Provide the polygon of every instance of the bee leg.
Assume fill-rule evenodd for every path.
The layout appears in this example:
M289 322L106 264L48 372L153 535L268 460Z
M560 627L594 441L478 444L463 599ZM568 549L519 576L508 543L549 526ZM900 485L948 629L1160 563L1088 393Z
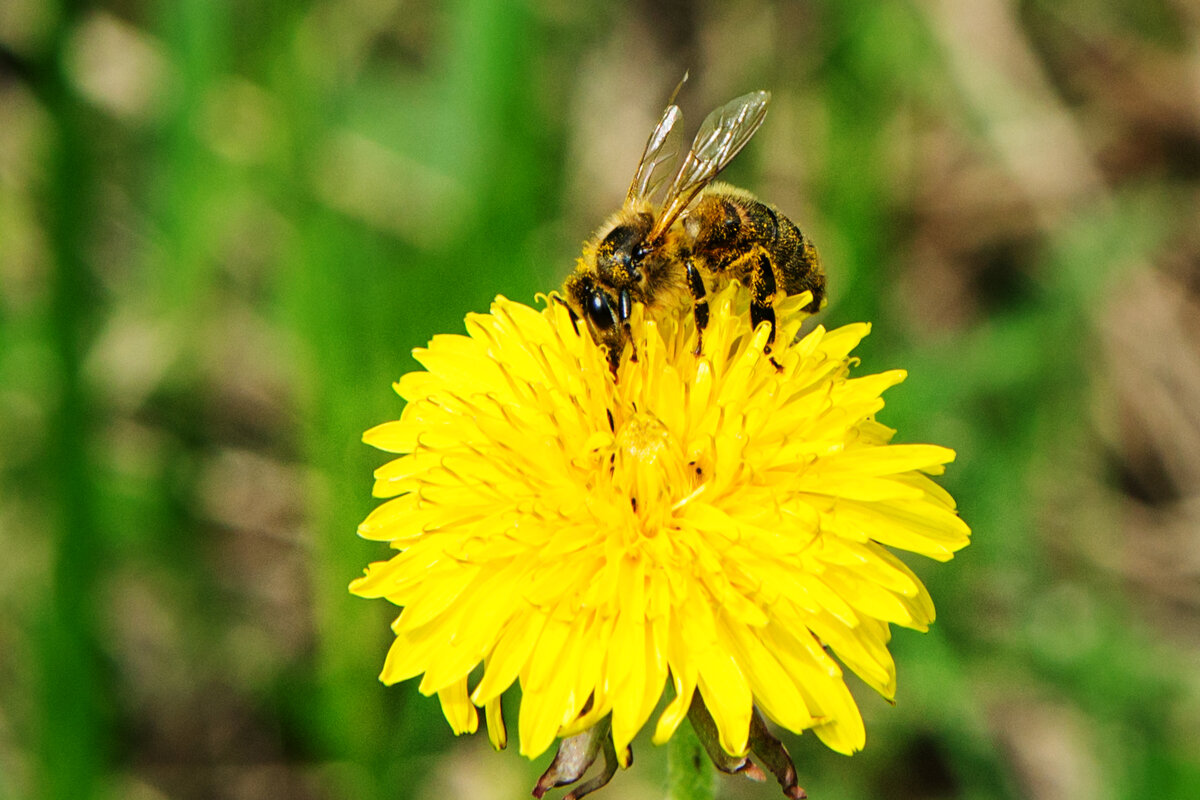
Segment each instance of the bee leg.
M764 321L770 322L770 331L764 351L777 371L782 371L782 367L771 354L772 345L775 339L776 325L776 318L773 306L776 292L776 283L773 265L769 256L765 251L760 251L753 265L751 275L751 299L750 312L752 325L755 329Z
M685 260L686 273L689 289L693 299L693 309L697 334L697 341L694 354L698 356L702 353L703 332L708 323L709 315L709 308L704 283L701 275L694 265L693 261L690 257Z
M574 331L577 336L579 335L579 329L578 327L579 317L571 306L560 296L552 293L551 298L558 303L567 309Z

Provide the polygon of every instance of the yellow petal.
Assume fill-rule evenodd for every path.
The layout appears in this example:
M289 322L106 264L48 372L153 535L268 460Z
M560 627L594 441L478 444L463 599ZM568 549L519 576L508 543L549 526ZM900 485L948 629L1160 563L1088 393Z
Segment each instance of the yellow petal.
M453 731L458 735L465 733L474 733L478 726L478 714L468 698L467 687L467 679L465 678L439 691L438 695L443 712Z
M507 748L507 733L502 711L501 698L497 697L488 701L485 705L485 715L489 739L493 747L498 751Z

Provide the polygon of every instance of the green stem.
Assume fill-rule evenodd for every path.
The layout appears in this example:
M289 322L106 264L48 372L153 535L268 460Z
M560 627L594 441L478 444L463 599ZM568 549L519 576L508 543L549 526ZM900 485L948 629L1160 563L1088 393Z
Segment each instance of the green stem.
M667 800L714 800L715 792L714 770L711 763L690 723L685 723L679 727L668 743L668 783Z
M56 127L48 149L46 229L50 247L47 327L55 373L51 382L57 393L46 399L48 424L44 457L46 476L57 518L50 541L52 560L40 624L37 675L41 682L40 760L35 775L38 796L53 800L98 797L112 739L103 711L110 704L97 643L95 596L105 558L104 534L95 517L97 464L92 463L95 421L83 364L96 326L98 293L91 291L92 270L88 260L90 235L94 232L93 136L86 107L74 91L65 71L71 40L89 11L85 3L63 1L49 16L57 21L48 50L32 67L33 84Z

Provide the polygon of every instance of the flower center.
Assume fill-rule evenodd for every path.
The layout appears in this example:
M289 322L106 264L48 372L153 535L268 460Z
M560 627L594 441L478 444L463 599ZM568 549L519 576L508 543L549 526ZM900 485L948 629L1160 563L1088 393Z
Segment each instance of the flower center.
M639 412L632 415L621 427L617 434L616 443L623 456L635 463L653 465L664 456L671 442L671 433L655 415Z
M637 412L627 418L617 430L615 441L614 482L618 490L628 496L632 509L643 523L643 531L648 535L654 535L670 514L674 499L692 490L682 447L662 421L652 414Z

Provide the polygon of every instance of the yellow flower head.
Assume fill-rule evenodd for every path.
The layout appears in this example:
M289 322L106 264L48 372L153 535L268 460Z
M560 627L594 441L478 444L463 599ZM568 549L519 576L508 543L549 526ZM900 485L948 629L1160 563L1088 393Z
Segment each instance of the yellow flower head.
M950 496L931 480L955 454L942 446L889 444L893 431L874 420L884 390L904 380L902 370L851 378L851 351L870 329L863 323L796 336L807 294L781 302L773 363L763 353L770 326L751 330L745 292L732 284L711 297L712 314L699 356L689 314L632 319L636 360L628 353L613 377L604 352L559 302L540 310L499 297L488 313L467 316L467 335L439 336L414 354L426 370L406 374L395 387L407 403L399 419L369 430L364 441L401 456L376 471L375 495L389 498L358 527L362 537L389 542L400 553L373 565L350 589L402 606L381 678L389 684L421 675L420 691L438 694L450 725L459 734L477 729L476 706L486 709L493 743L505 744L499 697L515 682L520 683L519 748L529 757L604 720L619 758L655 710L669 680L674 696L656 720L654 741L669 739L698 691L726 754L746 755L755 708L789 731L812 729L831 748L848 754L864 746L863 721L843 679L843 665L887 698L895 692L895 669L887 647L890 623L924 630L935 614L926 589L888 546L946 561L970 536Z

